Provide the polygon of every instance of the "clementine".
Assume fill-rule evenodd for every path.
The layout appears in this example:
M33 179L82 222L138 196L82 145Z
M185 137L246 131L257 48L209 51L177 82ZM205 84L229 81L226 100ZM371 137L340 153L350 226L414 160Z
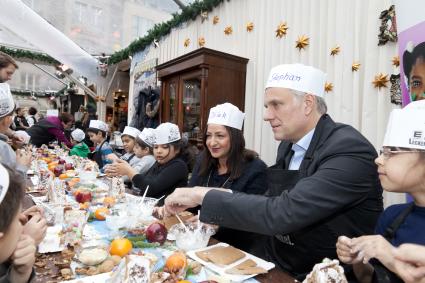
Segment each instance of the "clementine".
M103 201L104 204L108 207L112 207L115 203L116 201L114 197L105 197Z
M61 174L59 175L59 179L63 180L68 178L68 175L63 173L64 174Z
M104 207L103 207L96 209L95 213L95 217L97 220L101 220L101 221L105 220L105 215L108 214L109 214L109 212L108 208Z
M131 241L125 238L119 238L113 240L110 245L110 249L109 251L111 255L117 255L121 257L123 257L129 253L132 249L132 245Z
M167 260L165 265L169 271L173 272L178 271L186 267L187 261L187 259L184 253L180 252L174 252L173 254L169 256Z

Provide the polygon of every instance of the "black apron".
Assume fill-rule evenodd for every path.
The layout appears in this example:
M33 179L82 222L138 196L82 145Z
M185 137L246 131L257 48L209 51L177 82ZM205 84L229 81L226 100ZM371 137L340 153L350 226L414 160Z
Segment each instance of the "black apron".
M370 264L371 263L374 268L374 272L372 282L375 283L394 283L403 282L397 275L388 269L377 260L371 260ZM399 227L403 224L405 220L412 210L414 206L413 201L409 206L398 215L395 219L386 229L383 236L387 241L391 242L394 238L395 234Z
M95 152L90 153L88 157L92 160L96 162L98 165L100 170L101 169L102 169L104 165L103 163L101 150L103 145L106 141L106 139L105 139L100 146L99 149L94 151Z
M133 154L127 159L123 159L123 158L121 159L127 162L127 163L131 163L130 162L135 156L135 154Z

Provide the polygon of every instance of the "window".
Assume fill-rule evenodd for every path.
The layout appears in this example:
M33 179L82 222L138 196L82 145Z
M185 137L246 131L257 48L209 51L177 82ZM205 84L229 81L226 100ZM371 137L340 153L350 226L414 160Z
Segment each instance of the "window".
M87 4L80 2L76 1L74 7L73 13L72 15L74 24L75 23L81 23L87 19L87 14L88 8Z
M93 6L92 7L92 15L93 25L97 27L102 27L103 25L103 17L104 17L102 8L97 7Z

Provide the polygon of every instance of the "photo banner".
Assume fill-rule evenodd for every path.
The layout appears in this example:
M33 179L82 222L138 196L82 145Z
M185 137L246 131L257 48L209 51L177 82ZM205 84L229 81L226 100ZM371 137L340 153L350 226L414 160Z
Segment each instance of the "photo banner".
M402 95L402 105L404 106L408 104L412 101L425 99L425 15L423 12L425 8L425 1L421 0L395 0L396 18L397 24L399 59L400 57L400 80Z

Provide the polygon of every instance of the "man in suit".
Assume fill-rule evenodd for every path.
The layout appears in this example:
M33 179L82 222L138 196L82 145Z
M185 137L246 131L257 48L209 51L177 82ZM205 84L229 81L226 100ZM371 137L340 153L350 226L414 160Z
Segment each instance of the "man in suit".
M312 67L299 64L290 64L273 67L266 85L264 101L265 109L264 119L271 124L275 140L282 141L279 147L276 164L268 169L268 193L264 196L251 195L208 188L179 188L165 200L166 211L173 213L198 205L202 205L200 220L206 223L267 235L259 254L267 260L273 261L280 268L302 279L312 268L314 264L322 261L324 257L337 258L335 246L338 236L343 235L359 236L368 233L372 233L378 217L383 208L382 199L382 192L374 160L377 155L373 146L356 130L350 126L336 123L326 113L327 109L324 98L325 73Z

